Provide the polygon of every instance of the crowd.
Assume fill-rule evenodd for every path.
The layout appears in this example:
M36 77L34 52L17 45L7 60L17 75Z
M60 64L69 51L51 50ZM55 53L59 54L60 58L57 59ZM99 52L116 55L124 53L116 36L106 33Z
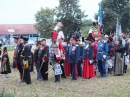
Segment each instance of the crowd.
M55 81L53 82L59 83L61 78L66 78L71 75L73 81L74 80L78 80L78 77L81 77L85 79L90 79L96 76L96 73L99 72L101 77L103 78L108 76L108 74L112 74L115 76L123 76L123 74L127 72L127 66L129 63L129 55L130 49L129 45L130 43L130 39L126 38L121 35L119 35L118 41L116 41L114 36L110 36L102 34L101 34L97 36L93 34L95 33L89 33L88 37L84 39L83 37L78 38L75 36L73 36L69 39L65 39L63 35L61 35L57 31L57 29L58 29L62 26L61 23L58 23L55 28L51 35L51 39L52 41L51 46L47 46L45 37L41 39L43 40L36 41L36 47L33 53L32 48L30 44L28 44L28 37L21 36L19 37L14 37L14 42L15 40L16 46L14 52L13 64L13 68L17 68L19 70L20 78L19 82L24 82L27 84L31 84L31 73L34 69L33 68L35 65L37 73L36 79L38 80L47 81L48 79L48 74L52 69L54 72ZM0 70L1 74L5 74L6 79L8 77L7 74L12 72L11 71L9 65L9 59L7 49L8 48L4 47L3 52L0 49L0 54L2 54L1 61L1 68ZM52 67L50 70L47 65L51 65Z

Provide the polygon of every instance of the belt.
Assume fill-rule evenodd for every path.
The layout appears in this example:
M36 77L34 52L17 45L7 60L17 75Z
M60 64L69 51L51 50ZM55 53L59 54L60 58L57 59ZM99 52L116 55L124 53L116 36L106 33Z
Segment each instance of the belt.
M25 56L21 55L20 55L23 59ZM30 57L32 56L27 56Z
M97 52L100 53L104 53L102 52Z

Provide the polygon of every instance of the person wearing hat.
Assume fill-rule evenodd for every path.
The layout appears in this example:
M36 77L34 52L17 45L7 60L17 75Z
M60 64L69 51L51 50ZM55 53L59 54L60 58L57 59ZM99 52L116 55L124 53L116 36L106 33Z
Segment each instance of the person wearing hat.
M18 37L12 37L14 38L14 42L16 45L14 50L14 54L13 61L12 68L14 68L14 71L17 70L17 65L16 58L16 54L18 47L17 49L18 41Z
M70 69L70 65L68 60L69 56L68 51L69 53L69 39L65 39L64 42L63 46L65 51L65 57L64 68L66 77L70 75L71 74Z
M11 73L11 71L9 59L7 48L8 47L4 47L3 50L2 58L1 62L2 64L1 65L1 69L0 70L1 74L4 74L5 75L4 78L8 78L7 74L10 73Z
M59 35L58 30L59 29L64 25L60 22L58 22L53 30L51 34L51 39L52 41L56 41L57 39L58 38L64 38L64 35L62 31L61 32L60 31L61 35ZM62 36L63 37L61 37L61 36Z
M99 40L97 46L97 57L98 63L98 67L100 74L101 77L106 77L107 76L106 67L106 63L108 51L108 46L107 42L104 41L103 38L104 40L104 36L102 33L99 37Z
M107 69L108 73L112 74L113 63L114 53L115 48L114 45L113 39L110 35L108 38L108 42L107 40L109 50L108 53L108 60L106 62L107 68L108 70Z
M22 81L22 75L23 71L21 61L20 55L22 51L23 47L23 41L22 37L24 36L17 36L19 37L14 37L14 41L16 44L16 46L14 52L13 64L17 64L18 72L19 70L20 78L19 83L23 82Z
M125 51L124 58L124 68L123 73L126 73L127 71L127 66L129 63L129 51L130 39L127 39L126 42L124 50Z
M36 67L37 75L36 79L39 80L37 79L42 79L42 76L40 70L39 72L40 68L40 65L38 63L38 53L41 45L41 41L36 41L36 47L34 51L34 53L33 62Z
M86 44L87 44L85 48L84 47L83 58L84 62L83 60L83 66L82 77L86 79L89 79L95 76L94 70L94 66L92 62L93 58L93 50L92 39L88 38L86 39L84 40L86 40Z
M77 44L78 39L76 37L72 37L71 40L71 46L69 48L69 59L68 57L69 61L71 70L72 80L77 80L78 78L78 72L77 68L78 64L78 61L80 57L80 48Z
M29 37L23 36L24 47L23 48L20 56L22 60L23 73L22 76L22 82L25 82L27 84L31 84L31 79L30 72L29 68L31 63L32 63L31 52L31 48L30 44L28 44Z
M64 54L64 49L61 43L60 42L56 42L55 40L55 42L53 41L51 46L50 47L50 53L49 51L50 55L50 61L54 69L53 68L55 77L55 83L60 83L60 75L62 74L61 65L60 67L60 62L62 58L62 54Z
M42 38L41 42L41 46L39 47L38 54L38 64L36 64L40 67L39 70L39 74L43 75L42 76L42 80L47 81L48 79L48 73L46 73L48 70L49 54L49 46L46 45L46 39L44 38ZM40 76L41 75L38 75L38 80Z
M61 39L58 39L60 46L61 44L63 48L63 52L61 53L61 57L60 64L62 72L61 77L62 78L66 78L67 77L66 74L64 62L65 60L65 49L64 48L66 45L64 41L64 38L59 38Z

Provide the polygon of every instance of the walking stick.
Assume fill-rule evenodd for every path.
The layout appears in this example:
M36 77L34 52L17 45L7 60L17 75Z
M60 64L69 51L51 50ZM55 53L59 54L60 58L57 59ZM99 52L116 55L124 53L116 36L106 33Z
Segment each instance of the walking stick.
M42 60L42 63L40 67L39 72L40 73L40 72L44 62ZM37 80L40 76L41 75L39 74L37 78Z
M23 67L23 71L22 80L22 84L23 82L24 75L25 69L25 64Z
M50 72L54 67L54 65L51 69L46 72L46 74Z

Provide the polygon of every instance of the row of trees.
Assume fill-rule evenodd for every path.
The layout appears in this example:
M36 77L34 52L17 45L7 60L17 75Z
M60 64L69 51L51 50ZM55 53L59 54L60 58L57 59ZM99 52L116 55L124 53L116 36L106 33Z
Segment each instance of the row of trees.
M116 29L117 17L118 19L118 20L121 24L123 33L124 32L129 32L130 26L130 0L102 0L102 8L103 20L103 24L104 32L108 34L109 34L110 31L115 31ZM97 21L98 17L97 19L97 14L95 14L95 18Z
M81 28L83 30L82 33L83 35L87 35L87 33L89 29L90 28L85 26L90 26L92 25L92 21L86 19L87 15L85 15L85 11L82 11L80 8L79 4L79 0L59 0L59 6L54 9L46 8L41 8L40 11L38 11L35 15L36 21L35 28L40 32L42 37L44 37L49 38L52 31L54 27L57 22L62 22L63 24L62 31L63 31L65 36L67 37L68 36L70 37L76 30L77 28Z
M82 35L86 37L90 27L92 27L92 20L87 20L86 18L87 16L84 11L81 10L79 4L79 0L59 0L59 6L53 9L47 8L41 8L35 15L36 21L35 28L40 32L42 37L44 37L49 38L52 31L54 27L57 22L62 22L64 26L63 27L62 29L66 37L69 36L70 36L75 32L77 28L81 28ZM102 0L102 5L103 23L103 28L105 33L109 34L110 31L115 31L116 29L117 17L122 26L122 31L125 32L129 32L130 22L130 0ZM95 13L95 20L98 20L98 15L99 14ZM87 9L86 10L87 12Z

